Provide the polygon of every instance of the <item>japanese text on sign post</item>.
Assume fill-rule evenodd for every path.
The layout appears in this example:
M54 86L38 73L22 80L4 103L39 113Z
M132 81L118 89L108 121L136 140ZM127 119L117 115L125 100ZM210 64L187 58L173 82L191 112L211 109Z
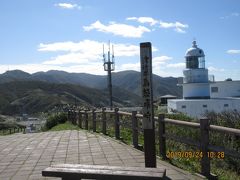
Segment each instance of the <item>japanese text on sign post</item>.
M145 43L141 43L140 46L140 50L141 70L141 77L142 87L143 107L143 128L146 129L153 129L153 102L152 83L152 56L151 43L149 42Z

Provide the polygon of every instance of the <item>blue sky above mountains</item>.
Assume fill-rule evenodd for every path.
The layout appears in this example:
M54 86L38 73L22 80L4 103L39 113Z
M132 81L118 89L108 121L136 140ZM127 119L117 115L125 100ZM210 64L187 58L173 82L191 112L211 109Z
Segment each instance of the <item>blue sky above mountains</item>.
M43 0L39 1L25 0L18 1L8 0L4 0L0 2L0 72L3 73L7 70L20 69L31 73L39 71L56 70L62 70L70 72L84 72L94 74L104 74L102 62L102 44L105 43L105 51L109 40L114 44L114 48L116 64L116 71L129 70L139 70L139 42L151 41L153 48L153 72L158 75L163 76L172 76L176 77L181 76L184 68L184 58L186 50L191 47L193 39L196 39L198 46L204 50L206 57L206 66L209 70L209 74L214 74L217 80L223 80L229 77L233 79L240 79L240 38L239 34L240 30L240 1L236 0L209 1L173 0L151 0L147 1L139 0L133 0L129 1L125 0L118 1L102 0L69 0L65 1L53 0Z

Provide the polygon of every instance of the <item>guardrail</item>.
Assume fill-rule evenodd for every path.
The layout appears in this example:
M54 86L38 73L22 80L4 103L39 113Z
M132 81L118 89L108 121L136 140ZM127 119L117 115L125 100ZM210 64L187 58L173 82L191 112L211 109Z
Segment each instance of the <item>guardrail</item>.
M163 159L167 159L166 150L166 141L167 139L193 146L198 148L197 154L190 154L193 156L198 156L201 160L201 174L208 178L212 178L210 171L210 162L211 156L218 155L215 153L219 153L219 156L226 155L236 158L240 158L240 152L232 149L228 149L223 146L219 146L211 145L209 135L210 131L214 131L223 134L229 134L233 136L240 136L240 130L236 129L218 126L212 125L209 124L209 119L204 118L200 119L200 123L182 121L165 118L164 114L159 114L158 117L154 117L156 130L155 131L158 136L159 148L159 154ZM114 130L116 139L120 139L121 135L121 127L129 127L132 131L132 143L135 148L139 148L139 133L143 133L142 122L143 114L137 114L137 111L132 111L132 113L120 111L117 107L113 110L106 110L106 108L102 108L101 110L86 110L82 111L68 110L68 120L74 124L78 124L79 128L83 128L83 123L85 129L92 129L95 133L97 129L97 122L100 130L103 134L107 134L107 125L112 123ZM199 130L199 134L200 140L198 141L185 137L180 137L175 134L168 133L165 128L166 124L171 124L171 125L197 129ZM130 118L130 123L129 121L125 121L123 117L127 117ZM110 119L114 119L114 121L110 122ZM90 121L91 126L88 125Z

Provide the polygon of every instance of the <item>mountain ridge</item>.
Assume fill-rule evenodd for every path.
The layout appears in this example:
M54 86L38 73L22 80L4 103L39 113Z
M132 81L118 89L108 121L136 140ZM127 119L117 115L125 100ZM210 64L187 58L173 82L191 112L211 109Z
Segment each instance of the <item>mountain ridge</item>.
M23 71L17 70L13 71L7 71L6 73L0 74L0 83L10 82L15 80L38 81L51 82L49 83L72 84L79 85L88 87L102 90L107 88L107 75L96 75L84 73L69 73L64 71L52 70L45 72L40 72L29 74ZM112 74L112 85L120 88L131 92L141 97L141 74L137 71L130 70L126 71L114 72ZM161 77L157 75L153 74L153 93L155 99L161 96L167 94L171 94L181 98L182 94L182 90L180 87L176 86L177 82L177 78L171 77ZM16 74L17 71L17 76Z

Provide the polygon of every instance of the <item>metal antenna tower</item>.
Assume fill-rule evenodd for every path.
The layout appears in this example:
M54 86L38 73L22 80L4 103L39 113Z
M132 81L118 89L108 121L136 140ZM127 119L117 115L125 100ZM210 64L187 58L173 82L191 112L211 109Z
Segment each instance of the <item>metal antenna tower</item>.
M112 103L112 82L111 71L114 71L115 69L114 51L114 47L112 44L112 54L110 50L111 50L110 46L110 42L109 40L108 45L107 60L106 58L104 50L104 43L103 46L103 61L104 71L107 71L108 73L108 81L109 97L109 105L112 111L113 104Z

